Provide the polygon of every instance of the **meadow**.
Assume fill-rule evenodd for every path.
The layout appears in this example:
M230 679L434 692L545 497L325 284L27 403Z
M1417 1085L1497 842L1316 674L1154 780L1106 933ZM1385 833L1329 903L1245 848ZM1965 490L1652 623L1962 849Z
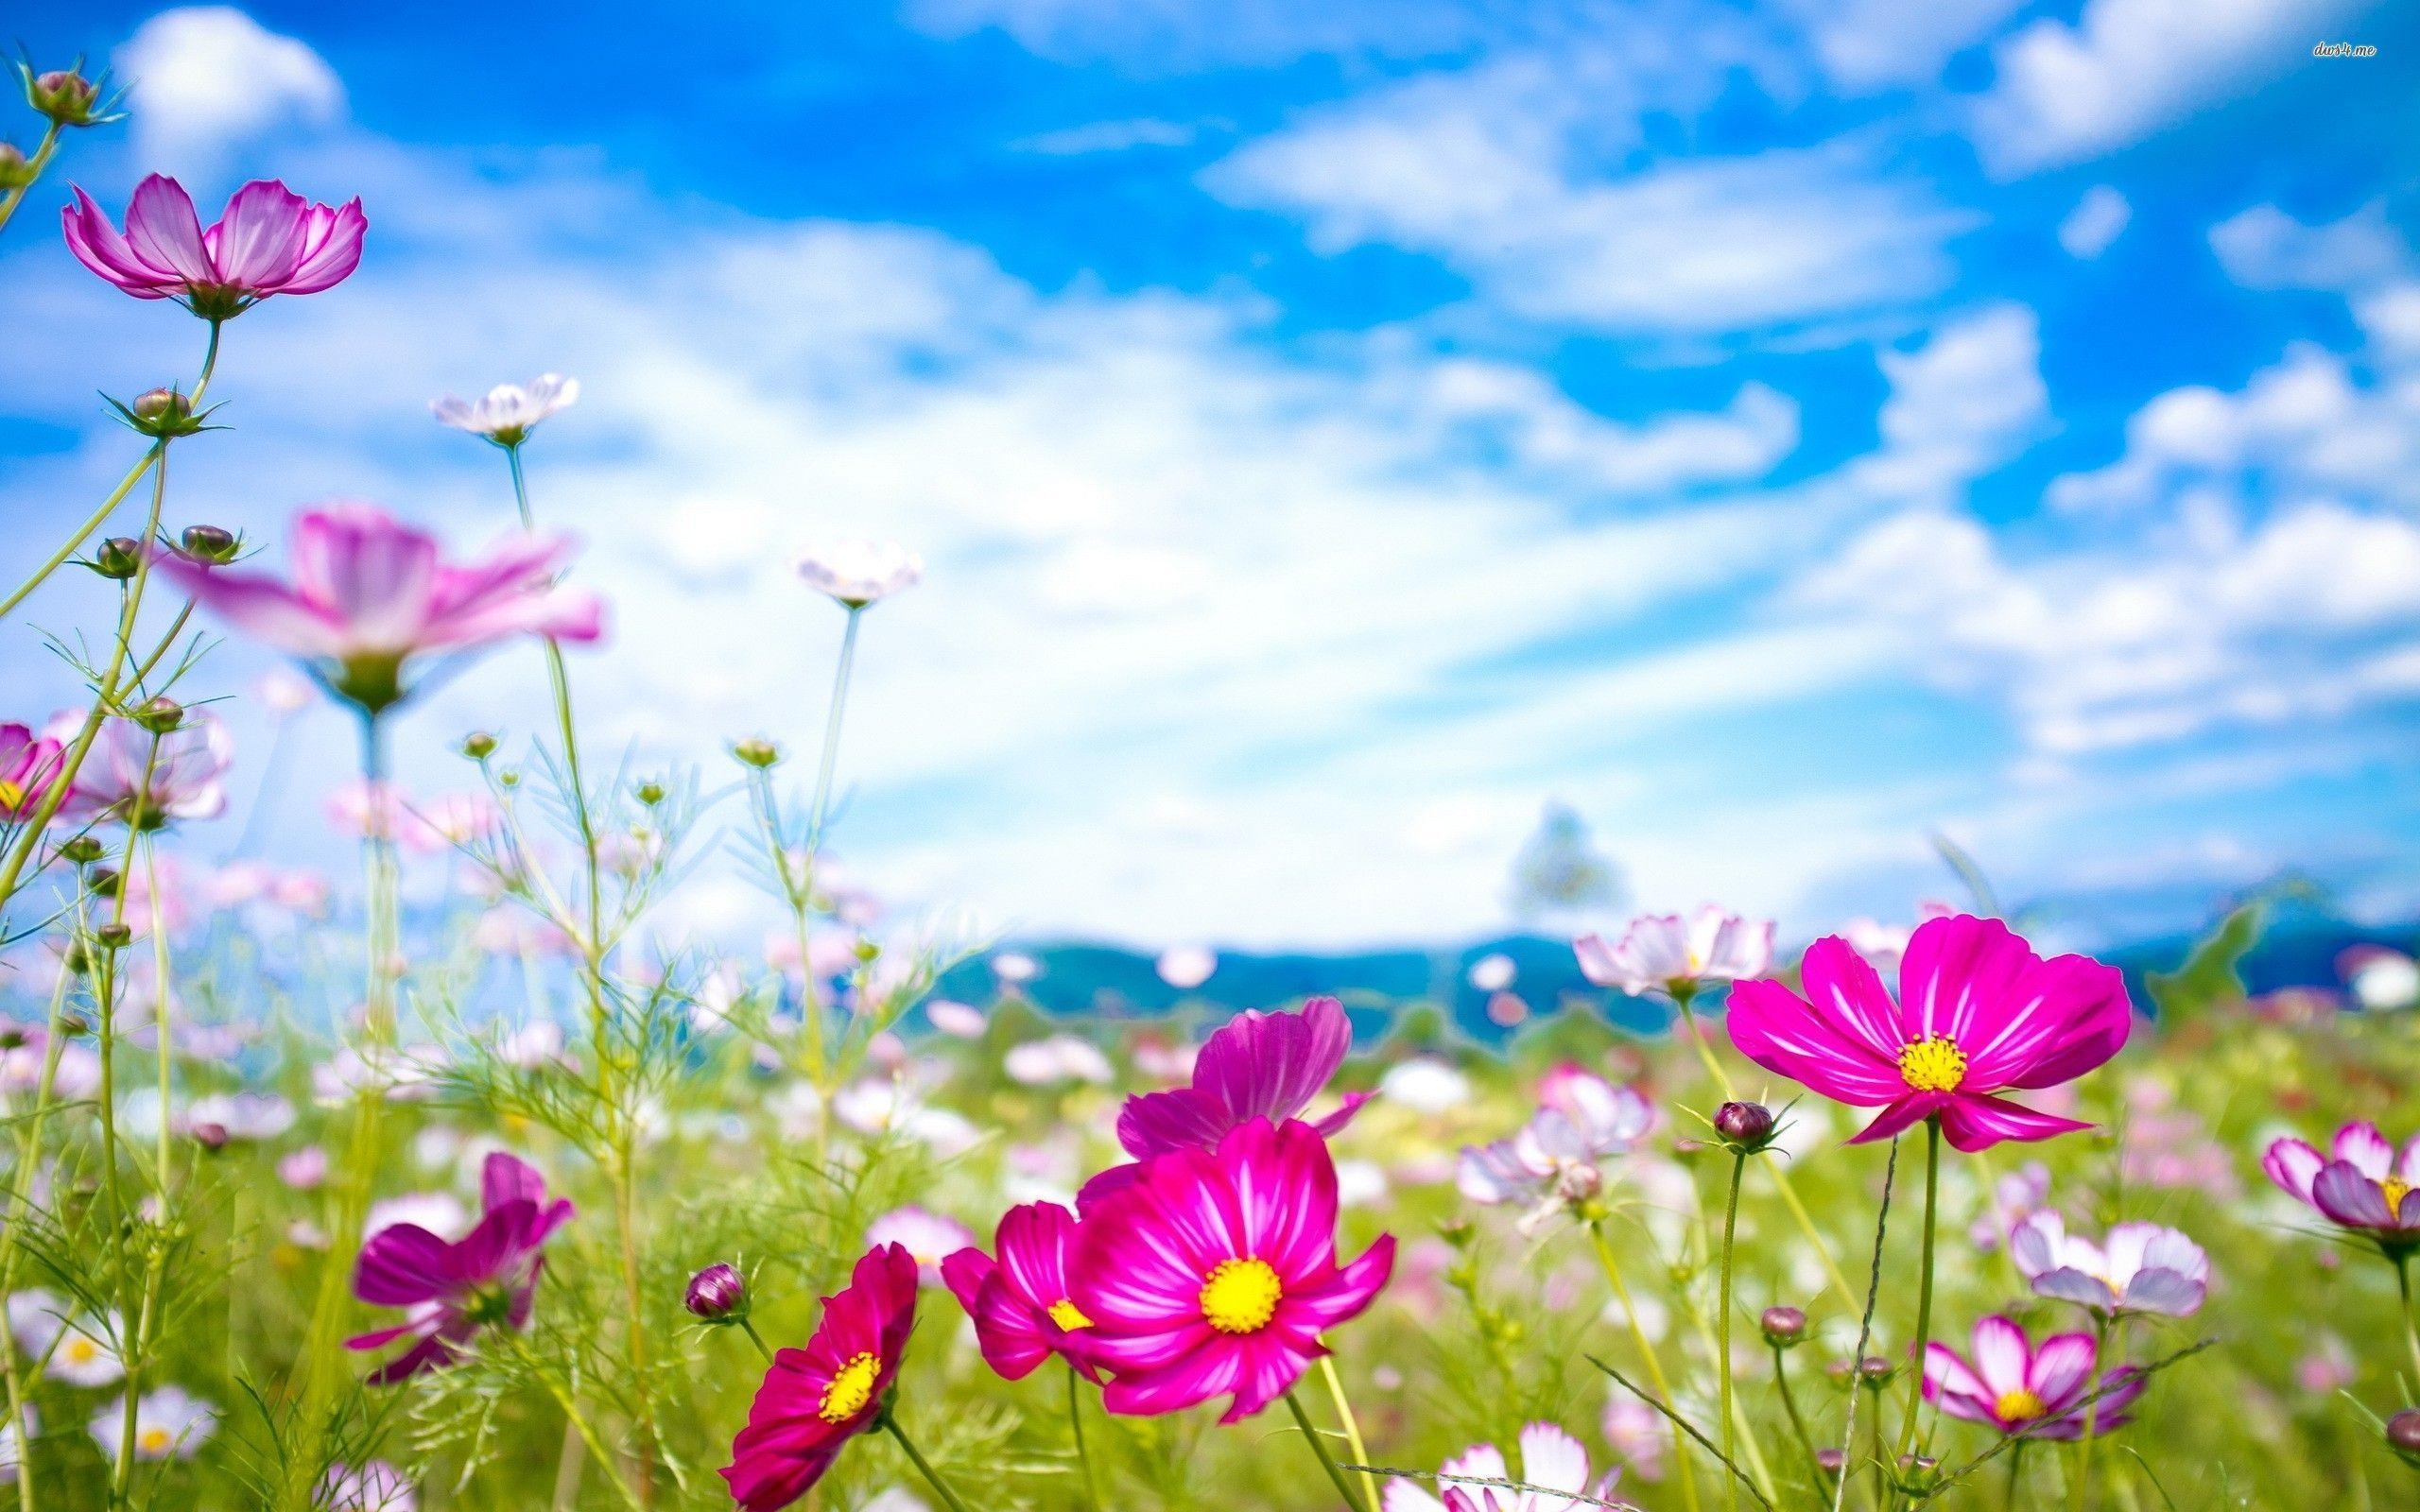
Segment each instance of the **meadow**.
M1228 1001L1207 953L1159 960L1177 1006L1149 1019L1045 1013L1031 953L891 913L827 861L855 651L895 593L944 592L901 546L835 543L799 562L798 609L845 627L827 701L773 739L737 734L716 770L638 771L582 742L581 667L614 651L545 495L545 427L579 392L557 375L432 408L494 462L493 543L438 539L399 508L308 506L280 541L245 541L179 509L170 456L215 441L210 380L283 300L343 298L376 211L250 183L215 217L157 176L120 206L69 198L58 253L194 332L191 383L121 396L128 471L1 608L12 656L65 656L93 691L80 709L9 712L0 740L7 1421L0 1465L23 1511L815 1507L1519 1509L2405 1507L2420 1503L2420 1325L2413 1309L2420 971L2385 947L2348 957L2345 983L2251 995L2235 969L2262 925L2248 906L2147 984L2086 957L2034 951L1987 892L1893 925L1655 911L1572 942L1591 991L1528 1003L1509 965L1488 969L1510 1035L1482 1043L1425 1000ZM332 702L358 725L360 765L327 821L358 841L357 880L231 849L220 834L233 752L214 704ZM105 83L26 65L20 82L47 134L1 163L0 234L45 237L54 155L113 111ZM756 951L660 950L645 924L680 889L736 874L764 891L786 923ZM415 697L473 656L527 677L535 730L436 733L408 718ZM400 740L452 745L459 786L409 794L388 775ZM207 650L221 636L279 650L292 674L230 687Z

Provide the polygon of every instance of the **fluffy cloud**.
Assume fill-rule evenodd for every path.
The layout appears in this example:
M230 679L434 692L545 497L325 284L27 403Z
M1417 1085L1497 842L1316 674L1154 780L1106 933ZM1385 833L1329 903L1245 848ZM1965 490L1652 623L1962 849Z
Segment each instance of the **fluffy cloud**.
M2088 190L2058 226L2059 242L2070 255L2083 260L2097 259L2122 233L2132 217L2132 207L2123 195L2109 185L2097 185Z
M1813 44L1829 76L1852 90L1933 81L1951 57L1988 38L2021 7L2022 0L1802 0L1791 8L1804 11Z
M269 32L240 9L220 5L165 9L146 22L113 55L115 69L130 85L136 149L147 165L189 173L216 169L230 148L281 126L328 124L342 115L346 94L337 75L313 48L296 39Z
M2003 171L2018 172L2090 159L2145 137L2244 87L2309 64L2308 49L2329 25L2361 9L2360 0L2087 0L2074 25L2044 18L2022 29L1995 50L1997 76L1992 90L1974 106L1976 133L1991 163Z
M2398 271L2409 257L2409 248L2386 219L2382 203L2374 203L2338 221L2318 225L2302 223L2270 203L2251 207L2215 226L2209 233L2210 246L2230 277L2245 286L2263 289L2290 288L2342 291L2371 286Z

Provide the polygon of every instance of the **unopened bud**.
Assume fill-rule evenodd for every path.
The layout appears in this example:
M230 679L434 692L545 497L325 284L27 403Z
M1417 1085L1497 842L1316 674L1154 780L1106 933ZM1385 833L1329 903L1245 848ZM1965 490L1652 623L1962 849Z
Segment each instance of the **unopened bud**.
M743 764L761 769L769 768L781 760L782 754L779 747L769 740L759 738L751 738L735 742L731 748L733 756Z
M202 428L202 422L188 398L173 387L163 387L147 390L136 397L122 412L136 432L155 438L172 438L193 434Z
M97 837L88 834L77 834L59 846L57 854L70 864L80 867L88 866L101 859L107 851Z
M188 525L181 534L181 544L185 554L195 559L214 564L224 564L233 560L239 550L240 541L234 534L220 527L205 524Z
M97 898L116 898L123 883L121 873L112 868L95 868L88 873L87 884L91 894Z
M2394 1414L2386 1424L2386 1442L2399 1453L2420 1462L2420 1409L2405 1409Z
M1818 1469L1827 1477L1836 1477L1841 1473L1846 1463L1845 1453L1838 1448L1825 1448L1816 1452L1815 1460Z
M1893 1373L1893 1367L1888 1360L1868 1356L1858 1363L1858 1375L1861 1383L1870 1386L1878 1386L1888 1382Z
M635 790L635 796L643 805L653 807L663 802L666 795L666 790L661 783L653 782L643 782Z
M1939 1462L1935 1456L1914 1453L1901 1454L1896 1461L1899 1485L1902 1490L1912 1495L1924 1495L1933 1490L1940 1484Z
M133 577L140 569L142 558L142 543L131 538L119 537L106 539L95 554L94 570L104 577L115 580L124 580Z
M694 1315L708 1322L723 1322L743 1314L748 1300L745 1280L735 1267L727 1263L717 1263L698 1272L688 1283L684 1299L685 1309Z
M132 937L131 928L121 922L112 922L98 926L93 933L96 942L106 948L114 949L121 948L130 943Z
M1735 1147L1760 1148L1772 1136L1775 1121L1772 1112L1761 1104L1733 1101L1721 1104L1713 1119L1714 1129Z
M881 946L874 940L861 936L855 942L853 953L856 960L861 964L871 964L881 955Z
M216 1151L223 1149L229 1142L229 1132L223 1125L214 1122L200 1122L192 1125L189 1132L194 1141L207 1150Z
M473 731L461 740L459 749L466 758L475 761L483 761L497 748L496 737L487 731Z
M180 704L164 696L156 696L147 700L132 712L130 717L141 728L154 734L164 735L174 731L182 724L185 711Z
M1807 1331L1807 1317L1800 1308L1783 1305L1767 1308L1760 1316L1760 1327L1766 1341L1777 1348L1788 1348L1802 1342Z
M34 180L35 175L25 153L12 143L0 142L0 189L17 189L26 187Z
M85 126L95 124L95 109L99 97L99 86L75 70L53 70L30 77L26 92L29 106L63 126Z

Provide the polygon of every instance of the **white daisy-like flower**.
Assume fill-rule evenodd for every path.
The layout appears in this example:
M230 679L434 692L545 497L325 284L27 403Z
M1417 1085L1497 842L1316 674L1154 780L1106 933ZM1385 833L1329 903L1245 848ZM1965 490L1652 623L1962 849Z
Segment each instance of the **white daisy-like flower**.
M149 1461L190 1456L214 1431L218 1415L214 1407L171 1384L145 1394L135 1400L134 1455L137 1460ZM122 1398L95 1414L89 1424L94 1438L113 1457L120 1445L126 1400Z
M110 1341L120 1335L122 1322L113 1311L97 1318L80 1315L74 1301L44 1288L31 1288L10 1295L7 1306L10 1332L25 1354L39 1361L47 1355L49 1375L75 1385L90 1387L112 1384L124 1377L123 1366Z
M856 541L833 542L808 551L799 558L796 569L808 585L850 609L860 609L915 585L922 578L922 558L894 542Z
M432 403L431 411L442 424L485 438L501 446L518 446L538 423L574 404L580 393L578 380L548 372L527 386L506 384L497 386L476 402L467 402L449 394Z

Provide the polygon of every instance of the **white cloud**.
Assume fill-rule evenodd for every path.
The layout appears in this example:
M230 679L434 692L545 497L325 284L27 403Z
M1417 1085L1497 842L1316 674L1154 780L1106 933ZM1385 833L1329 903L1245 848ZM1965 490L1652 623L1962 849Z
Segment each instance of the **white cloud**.
M2134 143L2247 87L2309 64L2308 48L2329 24L2361 9L2359 0L2087 0L2074 25L2044 18L1996 47L1996 82L1975 105L1975 129L1988 159L2000 170L2014 172L2083 161Z
M2109 185L2095 185L2087 191L2059 225L2058 237L2063 248L2071 255L2083 261L2099 258L2124 231L2132 218L2132 206L2122 194Z
M1011 144L1016 149L1046 156L1074 156L1128 151L1140 147L1188 146L1201 129L1192 124L1146 117L1096 122L1035 134Z
M205 173L217 165L231 147L289 125L323 126L341 117L346 94L337 74L316 51L297 39L268 31L240 9L207 5L166 9L147 21L112 56L117 73L131 84L130 105L136 150L146 166Z
M1928 83L1936 78L1948 59L1992 35L2022 4L2022 0L1799 0L1793 8L1806 11L1815 47L1828 75L1851 89Z
M2386 219L2383 204L2375 202L2342 219L2323 225L2303 224L2270 203L2254 206L2214 226L2208 236L2212 249L2230 277L2245 286L2263 289L2289 288L2342 291L2371 286L2402 268L2410 253L2407 245Z
M1142 71L1174 71L1216 63L1270 63L1310 54L1417 58L1463 46L1495 28L1484 12L1448 5L1406 7L1380 0L1339 0L1309 7L1284 0L1236 0L1207 7L1189 0L912 0L905 9L909 25L948 39L994 28L1038 55L1070 62L1110 60Z

